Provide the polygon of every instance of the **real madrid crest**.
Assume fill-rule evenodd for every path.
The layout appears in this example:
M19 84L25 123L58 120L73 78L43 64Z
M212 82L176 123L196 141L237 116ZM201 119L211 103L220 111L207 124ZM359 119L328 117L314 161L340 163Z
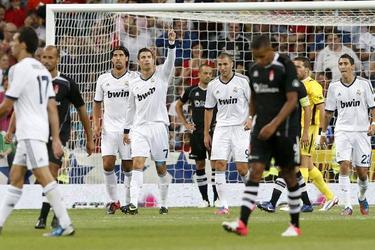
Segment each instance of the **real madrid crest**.
M356 94L360 96L361 94L360 88L359 90L358 88Z

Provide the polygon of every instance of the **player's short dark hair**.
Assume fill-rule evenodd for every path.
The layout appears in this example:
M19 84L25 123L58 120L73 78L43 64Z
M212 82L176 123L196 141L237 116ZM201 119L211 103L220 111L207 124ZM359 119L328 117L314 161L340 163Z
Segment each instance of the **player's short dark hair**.
M310 71L311 69L311 64L309 59L305 57L297 57L292 60L297 61L299 61L303 63L304 67L309 69Z
M233 62L233 59L231 55L225 52L222 52L222 54L221 52L217 58L220 59L226 58L230 59L231 62Z
M29 27L23 27L18 31L19 35L18 39L20 43L24 42L26 45L26 51L31 54L34 54L39 44L39 39L36 33L33 28Z
M144 52L150 52L151 53L153 58L155 57L153 51L151 49L147 48L143 48L139 50L137 56L138 61L140 58L140 54Z
M348 59L351 65L354 65L354 61L353 57L352 57L348 54L344 54L340 56L339 60L342 59Z
M111 58L112 58L115 51L119 50L123 51L126 57L129 57L129 52L127 48L123 46L118 46L114 48L113 48L111 52Z
M270 39L268 35L266 35L262 34L264 35L259 35L254 38L251 44L251 48L254 49L258 49L267 47L271 47L272 48Z

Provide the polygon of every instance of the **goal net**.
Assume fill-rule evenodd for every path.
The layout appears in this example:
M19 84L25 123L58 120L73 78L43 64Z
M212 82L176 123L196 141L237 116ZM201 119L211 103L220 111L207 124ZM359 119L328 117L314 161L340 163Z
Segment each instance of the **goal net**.
M172 4L158 5L158 12L153 11L156 7L148 4L134 5L48 5L47 32L47 43L57 45L63 53L59 70L74 79L78 84L86 102L88 112L92 117L92 105L97 77L111 68L110 52L113 47L122 44L130 50L130 70L137 70L136 56L139 49L145 47L152 48L156 56L157 65L163 64L166 53L167 43L166 32L169 27L173 27L177 34L177 56L174 75L170 82L166 104L168 108L171 124L169 128L170 146L171 153L168 162L168 171L175 183L194 183L195 164L189 157L190 144L189 135L177 117L174 104L186 87L198 84L198 68L200 64L208 64L215 68L216 57L222 50L234 56L235 71L245 75L253 60L249 44L255 35L266 34L272 39L275 48L279 53L289 55L292 59L298 56L309 57L312 65L312 75L326 90L330 81L338 78L337 58L342 54L347 53L354 57L357 75L367 78L374 84L375 77L375 2L329 2L290 3L202 4ZM100 153L100 141L98 141L96 154L90 157L86 157L84 130L73 107L71 113L73 120L71 138L66 155L66 165L64 181L72 184L103 183L102 164ZM313 158L316 165L323 173L328 182L337 182L338 168L334 158L334 147L333 143L334 122L330 123L328 137L329 149L315 151ZM145 172L145 182L155 182L156 176L153 163L148 162ZM233 164L229 163L227 179L230 183L241 182ZM277 174L276 170L272 168L264 177L264 182L272 182ZM118 164L116 168L120 184L124 178ZM191 111L187 104L184 110L189 117ZM207 173L211 172L210 165L207 160ZM375 179L371 168L371 180Z

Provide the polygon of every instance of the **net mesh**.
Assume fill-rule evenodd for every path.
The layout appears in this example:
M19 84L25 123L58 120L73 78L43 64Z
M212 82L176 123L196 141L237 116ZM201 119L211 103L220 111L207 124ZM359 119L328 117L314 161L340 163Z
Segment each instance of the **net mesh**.
M292 59L297 56L305 56L311 60L313 67L313 75L322 85L325 92L330 81L337 78L337 60L330 61L329 57L337 57L343 50L355 57L357 74L375 82L375 57L373 53L375 46L374 10L293 11L253 11L217 12L104 13L100 12L74 13L55 13L56 33L55 43L62 52L60 71L74 79L78 84L86 102L89 115L92 116L92 105L97 77L111 68L109 50L120 43L130 50L130 70L137 70L136 54L141 47L148 47L154 50L157 65L162 64L165 58L167 39L165 35L168 28L173 26L177 34L177 58L175 63L176 69L168 90L167 103L171 123L169 132L171 153L168 162L168 170L175 183L188 183L194 181L195 166L193 161L188 159L189 146L189 135L177 118L174 104L185 88L198 83L197 72L199 65L205 63L215 67L215 57L222 51L232 54L235 61L235 71L245 74L252 61L250 43L255 35L268 34L273 41L276 49L281 53L289 55ZM97 144L97 154L88 158L84 152L85 142L83 128L78 119L76 111L72 108L71 112L73 119L71 138L66 155L65 183L103 183L100 152L100 140ZM332 146L334 122L328 132L329 150L317 150L313 157L314 162L322 170L327 181L337 182L338 169L333 156ZM240 179L235 169L235 164L229 163L228 182L239 182ZM145 182L155 182L154 172L145 170ZM265 175L264 181L273 181L277 172L273 169ZM120 182L124 179L118 165L116 171ZM328 47L336 52L326 55L324 51ZM187 104L184 109L188 117L191 112ZM210 172L208 160L206 170Z

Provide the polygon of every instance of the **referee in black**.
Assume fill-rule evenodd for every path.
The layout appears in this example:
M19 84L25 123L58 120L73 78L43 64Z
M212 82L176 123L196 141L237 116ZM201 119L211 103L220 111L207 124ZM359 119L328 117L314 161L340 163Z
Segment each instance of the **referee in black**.
M202 208L211 206L208 196L208 179L205 170L205 161L207 157L207 153L210 154L210 151L204 146L204 121L205 103L208 83L213 79L213 69L209 65L203 64L199 68L199 84L196 86L192 86L187 88L181 98L176 102L176 111L179 119L184 125L186 129L192 133L190 138L191 152L189 156L190 159L194 159L196 163L196 179L198 187L202 197L203 202L198 206ZM188 122L183 113L183 105L189 101L192 114L192 123ZM214 198L212 206L213 206L218 197L216 190L214 178L215 170L212 168L212 178ZM213 117L210 132L213 132L216 119Z

